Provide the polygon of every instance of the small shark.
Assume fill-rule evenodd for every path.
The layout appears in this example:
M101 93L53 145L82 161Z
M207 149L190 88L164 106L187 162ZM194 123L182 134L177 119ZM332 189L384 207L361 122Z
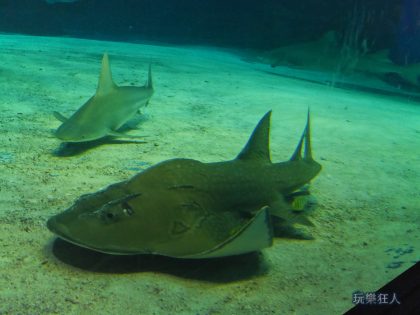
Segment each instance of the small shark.
M258 58L259 61L270 64L274 68L278 66L285 66L295 69L326 72L337 75L351 76L353 74L361 74L367 77L372 77L377 78L391 85L390 79L394 76L399 78L402 85L418 90L420 89L420 64L405 65L405 66L394 64L388 57L389 53L388 50L381 50L373 53L369 53L366 47L360 51L355 48L343 47L339 45L333 32L328 32L318 40L295 44L281 47L267 52Z
M50 218L47 223L47 228L61 238L77 245L101 252L120 255L129 254L155 254L179 258L210 258L236 255L255 251L271 246L273 239L273 227L271 215L291 224L296 223L308 224L308 220L301 211L294 211L288 201L294 194L299 195L298 189L313 179L321 171L321 165L314 160L311 151L309 111L306 127L295 151L289 161L277 163L271 163L269 147L269 134L271 110L259 122L245 147L234 160L214 163L204 163L190 159L175 159L164 161L136 175L130 179L112 185L98 192L81 196L69 209Z
M54 112L55 117L64 123L54 132L56 137L66 142L83 142L95 140L108 136L126 137L135 137L118 132L118 129L129 120L139 111L141 107L146 106L153 94L153 86L151 70L151 66L149 64L148 80L144 87L122 86L117 86L113 81L109 61L108 54L105 53L102 60L102 68L96 93L79 109L69 118L65 117L58 112Z

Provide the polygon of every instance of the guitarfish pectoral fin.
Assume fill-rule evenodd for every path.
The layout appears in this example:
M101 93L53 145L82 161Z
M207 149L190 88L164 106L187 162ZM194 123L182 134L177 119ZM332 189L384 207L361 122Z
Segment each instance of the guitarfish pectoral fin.
M209 250L200 253L179 257L180 258L191 258L195 259L220 257L244 254L247 253L257 251L272 245L273 239L273 235L272 226L268 210L268 207L263 207L257 212L255 216L248 221L234 234L226 240Z

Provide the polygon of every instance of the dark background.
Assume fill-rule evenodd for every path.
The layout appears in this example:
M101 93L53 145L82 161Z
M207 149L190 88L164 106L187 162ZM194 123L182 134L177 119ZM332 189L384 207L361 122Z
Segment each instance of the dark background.
M80 0L73 3L60 3L50 4L42 0L0 0L0 32L8 32L41 35L67 36L128 41L154 41L166 43L212 45L230 47L260 49L271 49L285 44L314 39L329 30L334 30L343 36L350 31L360 31L362 38L367 39L372 50L393 46L397 41L397 35L401 33L401 17L408 2L420 2L420 0L246 0Z

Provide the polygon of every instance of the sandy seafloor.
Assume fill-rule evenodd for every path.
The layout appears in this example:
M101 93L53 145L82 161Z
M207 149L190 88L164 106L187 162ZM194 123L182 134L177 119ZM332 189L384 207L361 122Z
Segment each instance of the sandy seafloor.
M248 63L232 53L208 48L159 46L92 41L66 38L50 38L0 35L0 173L0 314L338 314L352 307L352 291L374 291L414 264L419 259L420 151L420 103L400 97L393 97L339 89L267 74L263 71L267 66ZM292 153L304 127L308 105L311 109L313 152L324 169L311 185L311 191L318 204L310 216L316 227L309 229L315 240L276 239L274 245L260 253L219 260L185 261L156 257L115 257L97 254L57 241L44 225L49 217L67 208L81 194L96 191L112 183L126 179L150 165L175 157L186 157L208 162L232 159L241 149L258 121L267 110L273 109L271 140L273 162L287 160ZM104 143L73 155L61 154L59 141L51 133L60 123L51 114L55 109L69 116L92 95L96 88L101 56L104 51L109 52L115 83L142 85L146 79L148 63L152 62L156 91L138 127L128 133L147 135L147 144Z

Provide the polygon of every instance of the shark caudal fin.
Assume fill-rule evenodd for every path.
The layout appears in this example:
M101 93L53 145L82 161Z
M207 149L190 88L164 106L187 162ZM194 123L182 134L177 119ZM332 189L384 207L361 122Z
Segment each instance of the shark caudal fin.
M53 114L56 119L64 123L65 122L69 119L68 118L59 113L60 112L54 111Z
M302 149L304 143L304 152L303 159L308 160L313 160L312 155L311 143L310 130L310 111L308 107L307 121L306 126L301 137L299 142L290 160L291 161L297 160L301 160L302 158Z
M237 157L237 159L242 160L259 160L267 162L271 162L269 144L270 122L271 114L271 110L264 115L255 128L252 134L247 143L243 149Z
M100 73L98 85L96 93L98 95L104 95L108 93L116 87L115 83L113 82L112 75L109 62L109 58L107 53L104 53L102 60L102 62L101 73Z

